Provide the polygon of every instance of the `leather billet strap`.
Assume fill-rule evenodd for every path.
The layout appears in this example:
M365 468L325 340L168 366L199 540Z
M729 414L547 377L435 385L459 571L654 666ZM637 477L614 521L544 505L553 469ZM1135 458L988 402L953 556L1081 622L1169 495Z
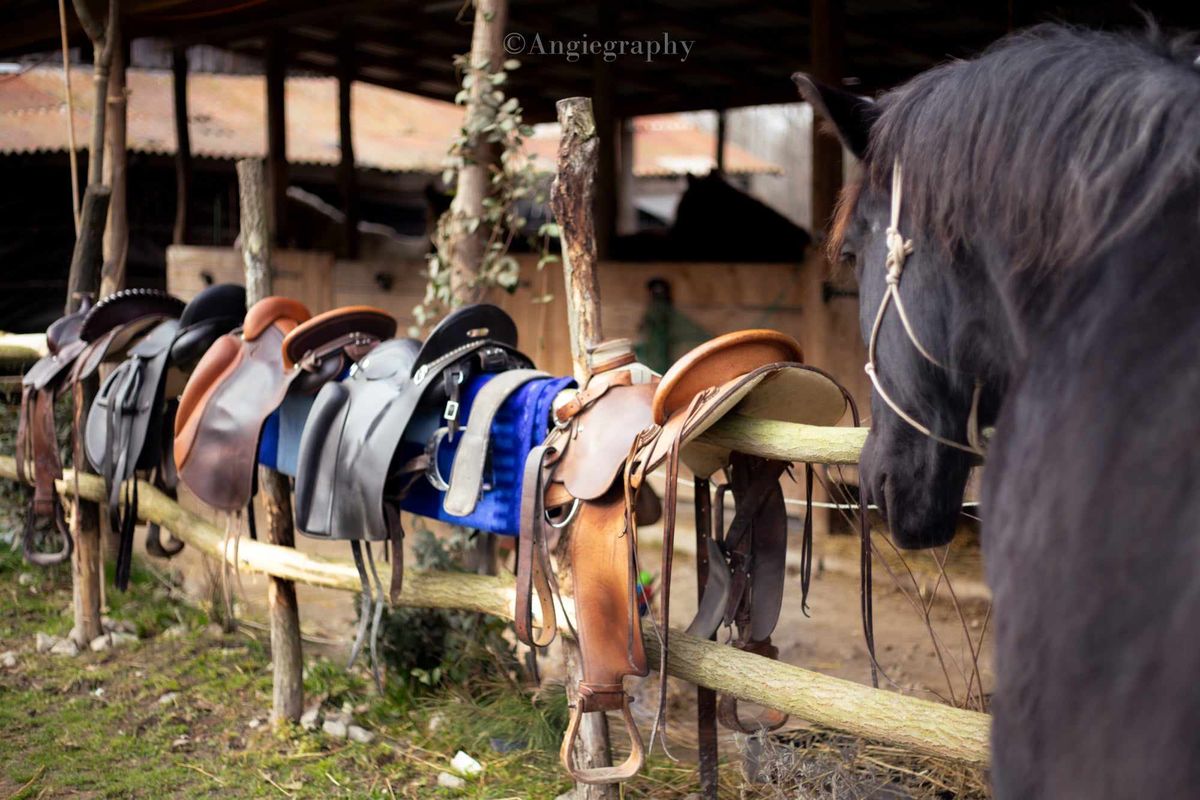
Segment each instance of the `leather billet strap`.
M471 406L470 417L455 455L448 487L443 503L446 512L456 516L466 516L472 513L481 494L489 449L489 438L493 421L507 399L522 386L535 379L548 377L547 373L530 369L515 369L499 373L480 389Z
M586 386L578 391L566 402L555 408L554 415L558 424L563 426L593 404L612 388L616 386L628 386L633 384L632 372L625 370L616 372L607 372L593 377L587 382Z
M545 478L549 462L556 453L552 445L544 444L532 449L527 457L523 482L521 521L517 552L516 597L514 632L519 641L529 646L545 647L553 641L557 633L546 530L544 499ZM540 606L542 626L536 632L533 623L532 603L535 593Z

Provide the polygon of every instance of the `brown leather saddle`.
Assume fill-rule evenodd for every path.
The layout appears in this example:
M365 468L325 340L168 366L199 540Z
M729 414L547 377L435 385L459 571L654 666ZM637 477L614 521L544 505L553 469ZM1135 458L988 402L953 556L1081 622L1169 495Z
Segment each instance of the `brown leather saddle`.
M176 484L173 459L168 448L175 409L174 395L186 372L215 340L238 324L245 308L245 292L240 286L224 284L207 287L187 304L164 296L163 304L172 304L171 315L162 319L130 347L123 361L105 378L89 410L84 438L86 457L103 478L107 492L106 510L120 542L115 575L118 588L126 588L131 570L133 533L137 518L138 492L136 481L129 481L138 469L149 471L156 486L170 495ZM184 544L176 539L164 544L157 524L148 526L147 549L153 555L170 558L181 550ZM122 293L101 301L98 310L110 302L121 303ZM136 289L126 302L143 303ZM175 375L174 387L167 387L170 377ZM84 322L85 331L93 319Z
M54 405L57 398L79 382L93 375L100 364L117 356L133 341L163 319L179 315L183 307L181 302L160 292L136 289L113 294L93 306L89 297L85 298L79 310L56 321L47 331L48 355L33 365L22 380L22 397L16 445L17 474L24 480L32 479L34 490L27 514L23 542L24 555L32 564L49 565L68 560L72 551L72 541L65 522L61 501L55 488L55 480L62 478L62 464L55 429ZM51 537L59 541L58 549L50 551L43 548Z
M363 305L340 308L313 317L302 303L283 297L267 297L248 309L240 328L222 337L209 349L194 370L182 394L174 428L174 455L180 478L199 499L219 510L233 513L247 508L253 536L252 497L255 491L260 439L264 423L290 393L313 394L325 383L341 375L348 366L396 331L396 320L384 311Z
M574 524L569 542L578 639L582 655L583 677L560 753L563 765L578 782L609 783L630 779L641 767L645 752L622 683L626 675L645 676L648 671L637 601L636 528L633 506L628 503L622 477L627 458L641 431L653 424L651 407L658 375L636 361L628 340L614 340L597 347L590 355L592 374L586 385L555 407L555 430L527 457L521 532L518 549L516 628L517 639L532 646L546 646L556 634L553 596L556 592L549 554L548 527ZM614 767L583 769L574 764L574 745L584 713L620 710L630 735L631 749L625 763ZM532 604L536 596L541 609L542 628L534 630ZM557 510L558 520L547 516Z
M665 670L669 617L669 593L680 463L693 472L701 596L698 612L687 632L712 639L721 626L732 626L735 647L774 659L779 652L771 643L785 588L787 518L780 478L792 465L695 440L729 413L762 419L818 425L834 425L853 404L848 392L823 371L802 364L802 351L794 339L772 330L746 330L720 336L692 350L669 369L658 386L653 403L655 428L642 437L629 477L630 489L635 494L653 469L666 465L662 590L663 654L660 670ZM727 728L746 733L779 727L787 717L774 711L750 724L739 718L736 698L721 697L716 715ZM802 603L806 600L811 562L811 512L812 468L806 464L807 499L802 552ZM701 762L709 755L715 765L715 727L701 716ZM725 527L724 496L731 492L736 509L732 520ZM712 500L711 478L721 471L727 477ZM706 741L714 752L705 754Z

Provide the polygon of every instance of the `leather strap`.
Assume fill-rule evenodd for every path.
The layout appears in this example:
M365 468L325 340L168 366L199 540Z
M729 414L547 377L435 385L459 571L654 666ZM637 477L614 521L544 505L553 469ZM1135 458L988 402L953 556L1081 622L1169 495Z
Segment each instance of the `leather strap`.
M561 425L566 423L595 402L610 389L616 386L628 386L633 384L633 375L628 369L619 371L604 373L590 379L585 387L577 392L565 403L555 409L554 413L556 421Z
M532 449L527 457L523 479L521 521L517 552L516 599L514 629L517 639L528 646L546 647L554 640L557 630L545 528L544 486L548 462L556 452L552 445L544 444ZM541 609L542 627L536 633L533 624L532 604L535 593Z
M470 417L456 452L443 505L446 512L456 516L466 516L472 513L481 494L489 450L489 438L493 421L506 400L523 385L538 378L548 377L547 373L530 369L516 369L497 374L480 389L471 405Z
M719 751L716 712L717 696L714 690L697 685L698 768L700 787L700 795L703 800L717 800ZM716 544L712 538L712 506L710 484L708 478L696 477L694 481L694 502L696 537L697 590L699 604L703 605L710 576L710 566L720 565L720 573L724 572L718 548L716 565L710 557L710 550L716 549ZM705 638L715 639L716 626Z

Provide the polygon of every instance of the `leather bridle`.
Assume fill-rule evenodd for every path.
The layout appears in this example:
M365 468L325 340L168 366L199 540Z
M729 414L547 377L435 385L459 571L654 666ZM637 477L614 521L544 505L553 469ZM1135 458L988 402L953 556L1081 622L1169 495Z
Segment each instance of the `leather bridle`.
M967 424L967 442L963 443L940 436L903 409L892 399L883 386L876 369L876 344L889 303L895 306L904 331L911 343L926 360L946 372L954 371L935 358L919 340L905 310L899 290L900 281L906 259L913 251L913 241L904 238L899 230L902 188L901 167L898 161L894 164L892 179L890 224L886 231L887 253L886 262L886 288L874 320L868 343L868 359L864 369L879 396L889 408L906 423L927 437L939 443L984 458L986 454L986 435L980 428L978 411L984 383L976 377Z

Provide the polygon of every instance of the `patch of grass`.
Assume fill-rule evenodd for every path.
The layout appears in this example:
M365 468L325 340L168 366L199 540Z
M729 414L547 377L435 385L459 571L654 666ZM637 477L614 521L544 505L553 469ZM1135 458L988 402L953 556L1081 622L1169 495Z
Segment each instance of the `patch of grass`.
M15 553L0 552L0 651L16 651L18 667L0 672L0 797L179 798L525 798L551 800L571 787L556 757L566 718L566 700L560 687L534 692L503 677L476 683L436 685L414 694L403 681L393 679L381 697L360 671L350 672L323 658L310 658L306 667L306 703L323 701L327 709L351 707L358 722L378 735L369 746L342 741L288 724L276 731L267 723L271 701L270 663L266 645L250 635L211 633L205 615L171 598L175 595L148 573L137 570L128 594L109 592L113 618L133 621L147 639L119 649L69 658L34 653L33 636L38 630L63 635L70 629L69 567L41 570L26 566ZM623 794L628 798L679 798L694 790L694 766L655 758ZM484 764L484 773L459 790L439 789L436 778L462 749ZM181 621L188 631L180 637L157 635ZM33 583L18 584L21 572L34 576Z

